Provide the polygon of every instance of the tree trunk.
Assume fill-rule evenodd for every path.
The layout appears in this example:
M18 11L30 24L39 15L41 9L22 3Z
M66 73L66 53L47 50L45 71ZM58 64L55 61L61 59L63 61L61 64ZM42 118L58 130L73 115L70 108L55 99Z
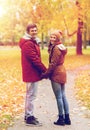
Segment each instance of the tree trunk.
M87 47L87 37L86 39L87 35L87 18L85 14L84 18L85 16L85 20L83 24L84 26L84 33L83 44L85 50Z
M82 33L83 23L83 19L81 18L83 18L81 5L80 4L78 1L79 0L76 1L76 5L78 8L78 24L77 35L77 39L76 52L77 55L82 55Z
M43 51L44 48L44 35L42 31L41 37L42 41L41 39L41 47Z
M83 23L84 22L78 22L78 28L77 35L77 39L76 52L77 55L82 55L82 34L81 30Z
M77 40L76 53L78 55L82 55L82 34L78 33L77 34Z
M15 39L13 34L11 44L12 48L15 44Z
M87 36L86 30L84 33L84 37L83 44L85 50L87 47L86 34Z

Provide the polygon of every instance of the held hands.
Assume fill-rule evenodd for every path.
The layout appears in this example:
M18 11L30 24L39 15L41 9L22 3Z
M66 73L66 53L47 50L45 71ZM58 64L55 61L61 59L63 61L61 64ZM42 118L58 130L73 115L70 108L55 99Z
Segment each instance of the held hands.
M41 78L44 79L45 77L45 79L49 78L49 76L47 72L41 74Z

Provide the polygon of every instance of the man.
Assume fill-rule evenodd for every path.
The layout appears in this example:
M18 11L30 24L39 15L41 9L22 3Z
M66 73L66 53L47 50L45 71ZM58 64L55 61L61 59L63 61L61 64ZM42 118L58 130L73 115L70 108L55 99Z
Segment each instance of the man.
M46 67L44 65L41 60L39 44L38 43L38 38L36 37L37 33L37 26L34 24L29 24L26 29L26 31L25 35L21 39L19 45L21 49L21 57L22 69L23 81L26 82L26 93L25 110L25 121L27 125L31 125L31 124L35 125L39 125L40 124L34 116L33 112L34 106L33 107L33 102L36 96L37 90L37 83L40 79L41 81L41 74L46 71Z

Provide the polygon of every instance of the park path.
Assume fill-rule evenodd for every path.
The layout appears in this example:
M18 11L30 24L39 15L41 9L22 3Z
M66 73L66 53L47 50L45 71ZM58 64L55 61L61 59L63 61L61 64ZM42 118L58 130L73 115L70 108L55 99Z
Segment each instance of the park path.
M51 85L49 80L43 80L39 82L38 89L38 93L37 98L35 102L35 116L38 117L38 120L43 123L43 126L39 127L34 127L26 126L23 120L24 115L22 114L18 120L15 120L15 124L11 127L7 129L10 130L58 130L56 129L65 130L90 130L90 117L87 115L90 114L88 110L86 110L86 108L80 105L80 101L75 98L74 82L75 76L76 78L77 72L78 70L75 71L68 71L67 74L67 78L68 78L66 86L66 94L69 102L72 125L68 126L69 125L61 126L56 126L52 123L57 120L57 112L56 101L53 92L51 88Z

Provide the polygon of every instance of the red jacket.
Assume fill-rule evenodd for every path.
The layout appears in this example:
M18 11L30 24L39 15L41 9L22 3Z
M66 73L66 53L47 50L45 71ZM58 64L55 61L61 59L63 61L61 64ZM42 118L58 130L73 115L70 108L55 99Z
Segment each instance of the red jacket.
M41 61L40 50L39 46L35 40L31 39L26 39L22 38L20 41L19 45L21 49L21 57L22 71L23 81L26 82L35 82L41 80L41 73L46 71L46 67L44 65Z

